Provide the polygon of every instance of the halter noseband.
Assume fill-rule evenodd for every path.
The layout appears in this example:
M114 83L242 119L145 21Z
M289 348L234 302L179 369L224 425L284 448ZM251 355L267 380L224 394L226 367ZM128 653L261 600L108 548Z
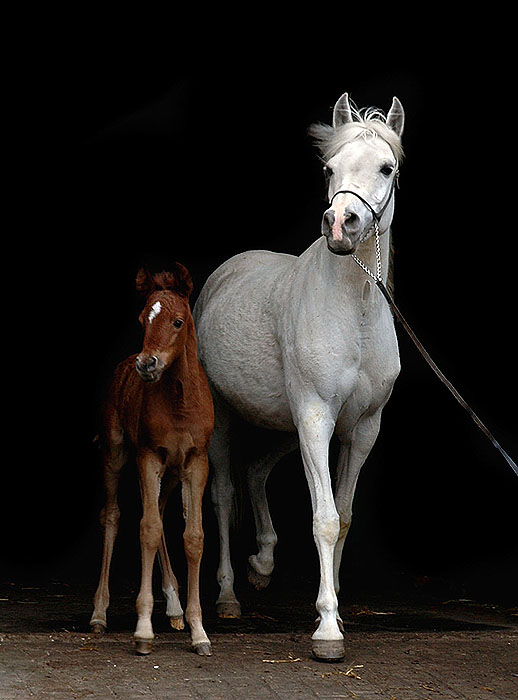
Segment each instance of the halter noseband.
M339 194L349 193L357 197L368 209L371 213L375 222L379 223L392 198L395 188L398 184L399 170L396 170L392 183L390 192L386 202L378 213L376 213L370 203L357 193L351 190L340 190L334 193L330 201L330 205L332 205L334 198Z

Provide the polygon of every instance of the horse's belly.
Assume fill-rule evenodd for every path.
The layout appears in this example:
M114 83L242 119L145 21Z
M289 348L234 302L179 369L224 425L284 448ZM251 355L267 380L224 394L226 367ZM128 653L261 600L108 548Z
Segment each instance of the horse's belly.
M271 348L257 347L251 352L247 352L243 344L236 343L231 348L223 344L223 355L216 356L218 351L215 347L208 357L204 358L212 385L223 398L247 421L258 426L280 430L295 430L286 393L283 373L279 358L272 356Z
M272 328L264 292L269 286L267 272L258 259L261 253L248 253L233 261L227 261L208 281L195 307L195 316L199 356L212 386L245 420L259 426L281 430L295 430L286 392L280 349ZM254 263L247 267L248 258ZM261 276L257 281L258 269Z

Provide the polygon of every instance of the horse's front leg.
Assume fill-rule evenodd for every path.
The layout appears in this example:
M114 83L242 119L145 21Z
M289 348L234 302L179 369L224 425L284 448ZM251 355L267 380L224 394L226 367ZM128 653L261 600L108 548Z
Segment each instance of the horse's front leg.
M134 635L137 654L150 654L154 636L151 619L153 604L152 578L154 561L162 536L162 522L159 510L159 501L160 483L164 468L159 458L153 452L148 451L139 454L137 459L142 500L143 513L140 526L141 562L141 584L136 604L138 619Z
M186 476L182 478L182 499L185 519L184 544L188 567L188 587L186 612L185 616L191 632L191 639L193 650L201 656L210 656L212 652L210 642L203 628L199 589L199 579L204 537L202 522L202 499L208 476L208 459L206 453L193 457L189 464Z
M353 500L357 482L361 468L374 444L379 433L381 416L381 408L371 416L364 417L357 423L352 434L348 436L340 436L341 443L337 467L337 476L335 492L335 503L340 519L340 528L338 540L335 548L334 561L334 578L335 592L339 593L339 571L345 540L351 525Z
M320 566L320 584L316 607L319 614L319 625L312 637L312 650L315 658L325 660L338 660L343 658L345 654L343 636L337 623L338 607L333 575L333 561L335 546L339 535L340 521L335 505L330 477L328 459L329 444L334 428L334 420L326 403L313 401L304 406L296 422L299 435L300 445L307 480L311 495L313 511L313 533L319 556Z

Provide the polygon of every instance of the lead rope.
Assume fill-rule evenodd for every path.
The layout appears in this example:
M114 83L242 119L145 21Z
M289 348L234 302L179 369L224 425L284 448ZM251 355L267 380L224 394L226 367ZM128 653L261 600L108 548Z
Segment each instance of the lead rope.
M403 316L390 293L383 282L381 275L381 254L379 238L379 227L377 221L374 220L376 251L376 275L371 271L365 263L352 253L353 260L365 271L367 275L373 279L387 301L395 316L401 324L425 360L442 382L449 390L458 402L468 413L478 427L505 459L514 472L518 475L518 467L485 425L438 367L415 334L410 326Z

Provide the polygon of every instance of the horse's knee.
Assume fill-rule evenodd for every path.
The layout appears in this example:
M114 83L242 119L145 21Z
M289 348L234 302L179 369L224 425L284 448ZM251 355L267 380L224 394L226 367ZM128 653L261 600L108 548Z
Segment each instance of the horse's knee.
M160 518L156 516L152 516L144 515L141 520L140 527L140 538L142 544L151 547L158 547L162 532L162 527Z
M203 551L204 537L203 530L186 530L183 537L184 541L184 547L187 557L193 559L197 559L201 557Z
M323 541L330 546L334 546L338 539L340 532L340 518L337 512L334 514L323 515L315 514L313 521L313 533L316 540Z

